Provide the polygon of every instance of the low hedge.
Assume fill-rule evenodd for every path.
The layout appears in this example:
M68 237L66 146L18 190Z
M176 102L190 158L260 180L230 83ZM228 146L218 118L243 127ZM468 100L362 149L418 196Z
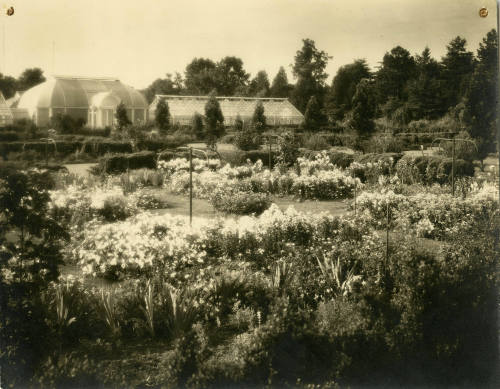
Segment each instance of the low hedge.
M137 153L127 154L120 154L108 155L100 159L97 169L94 169L94 173L103 173L114 174L126 172L129 169L139 169L143 168L156 169L156 153L149 151L142 151Z
M385 162L392 162L392 166L396 165L396 164L404 155L400 153L367 153L365 154L357 154L354 159L357 163L376 163L380 161Z
M0 132L0 142L8 142L19 141L20 139L18 133L10 131L4 131Z
M103 155L107 153L119 153L132 152L132 146L130 142L103 140L97 140L93 139L90 141L56 141L56 145L43 141L21 142L11 142L3 143L4 150L8 153L13 152L32 151L45 154L46 147L50 154L53 154L55 150L60 155L66 155L74 153L78 151L90 154L99 155Z

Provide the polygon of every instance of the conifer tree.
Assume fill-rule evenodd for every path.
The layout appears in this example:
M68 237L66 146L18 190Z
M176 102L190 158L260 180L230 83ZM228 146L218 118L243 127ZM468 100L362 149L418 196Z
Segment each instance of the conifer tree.
M252 119L252 125L256 132L261 133L265 130L266 126L266 117L264 112L265 112L263 104L260 100L256 105Z
M216 97L215 91L212 91L208 100L205 106L205 127L206 141L207 147L212 149L216 149L217 140L225 133L224 124L224 117L221 110L220 105Z
M303 127L310 131L318 131L323 123L323 115L317 100L315 96L311 96L306 107L306 111L305 111Z
M165 99L161 98L158 103L156 108L155 115L155 121L157 125L161 131L165 132L169 129L170 125L170 115L168 103Z
M121 131L127 126L131 124L131 122L128 117L127 112L125 105L124 105L122 101L117 107L115 116L117 121L117 127L119 131Z

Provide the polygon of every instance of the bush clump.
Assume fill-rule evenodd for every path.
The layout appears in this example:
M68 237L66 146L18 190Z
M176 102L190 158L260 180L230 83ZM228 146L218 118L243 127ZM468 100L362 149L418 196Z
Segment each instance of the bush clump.
M230 191L226 190L220 190L213 195L210 199L210 202L215 209L222 212L243 215L255 214L258 215L265 211L271 205L271 201L266 194L249 192L245 191L237 190Z
M97 173L103 173L114 174L126 172L129 169L139 169L143 168L154 169L156 168L156 153L149 151L140 152L129 154L118 154L106 156L100 159L98 167L93 171Z
M452 159L439 156L419 156L417 157L405 156L398 161L395 166L398 177L406 184L424 184L431 185L435 183L442 184L451 183L452 163ZM474 166L472 162L460 159L456 159L454 172L455 178L462 177L470 177L474 176Z

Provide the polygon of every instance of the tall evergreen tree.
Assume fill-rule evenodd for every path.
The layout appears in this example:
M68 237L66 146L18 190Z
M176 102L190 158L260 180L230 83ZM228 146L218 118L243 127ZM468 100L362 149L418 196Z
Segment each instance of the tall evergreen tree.
M381 66L376 75L375 91L378 103L383 105L391 98L404 103L407 99L407 91L406 87L408 81L415 76L416 67L415 60L408 51L399 45L384 55Z
M259 133L261 133L265 130L266 126L266 116L265 116L263 103L260 100L256 105L253 115L252 120L252 125L255 130Z
M303 127L310 131L318 131L321 127L324 121L323 115L321 109L315 96L311 96L308 102L305 113Z
M302 50L297 51L293 68L293 72L294 76L297 80L296 84L292 93L292 99L294 104L301 112L305 112L306 106L311 96L315 95L322 107L325 88L325 81L328 76L324 71L330 58L326 52L317 49L313 40L304 38Z
M233 124L233 129L236 131L242 131L244 126L244 125L243 121L240 115L238 114L235 119L234 126Z
M466 40L457 35L447 46L447 54L443 57L441 62L443 67L442 77L443 79L443 89L446 109L456 106L461 100L464 95L470 81L474 68L474 60L473 53L466 50Z
M497 126L497 118L498 114L497 109L499 68L498 67L498 37L495 29L489 32L480 44L477 54L478 62L465 95L465 112L464 116L467 124L467 129L471 137L475 139L478 146L478 158L482 161L492 149Z
M332 85L327 94L325 105L327 114L330 120L342 120L347 112L351 110L352 106L352 99L356 91L356 87L360 81L362 79L371 77L371 73L365 59L358 59L351 64L345 65L339 68L336 75L332 81Z
M170 125L170 113L168 103L165 99L161 98L158 103L156 107L155 116L155 121L157 125L161 131L165 132L169 129Z
M428 47L427 46L421 54L415 57L417 77L408 81L408 105L411 112L411 115L414 120L423 119L435 119L443 115L446 111L446 107L443 103L442 83L440 79L441 75L441 68L438 62L432 58Z
M287 74L284 68L281 66L278 72L273 80L270 90L270 96L280 98L288 98L290 93L291 87L288 82Z
M127 126L131 124L131 122L128 117L127 110L123 102L122 102L117 106L115 115L117 122L117 128L120 132L121 131Z
M191 131L194 136L198 139L202 139L204 135L204 131L203 119L202 115L197 112L194 113L191 123Z
M224 126L224 117L221 110L220 105L216 97L216 92L212 91L208 100L205 106L205 130L206 136L205 138L207 146L212 149L216 149L217 140L223 135L225 131Z
M363 79L358 83L355 94L353 98L351 116L349 123L351 128L353 128L357 133L359 138L365 139L371 136L374 130L374 122L373 120L375 113L373 94L371 82L367 79Z

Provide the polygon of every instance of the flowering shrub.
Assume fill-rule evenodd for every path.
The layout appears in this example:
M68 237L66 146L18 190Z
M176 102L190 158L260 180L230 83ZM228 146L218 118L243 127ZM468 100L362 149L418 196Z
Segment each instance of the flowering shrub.
M393 162L391 157L389 160L381 160L374 162L364 162L366 163L355 162L351 163L347 170L352 176L358 178L363 182L368 182L373 183L378 181L380 177L388 175L392 168Z
M138 208L146 210L163 209L168 207L168 203L159 196L145 192L139 191L130 195L133 199L132 201Z
M384 193L373 193L365 192L360 195L357 200L358 209L363 212L370 224L378 228L385 228L387 223L387 206L389 206L390 218L390 228L396 227L404 229L414 233L418 236L433 238L441 238L493 217L498 210L497 201L493 200L493 191L488 186L474 192L465 200L447 195L438 195L431 193L422 193L406 196L389 191Z
M245 215L250 214L254 214L259 215L270 206L271 202L267 195L260 193L254 193L246 191L224 190L218 190L209 200L216 210L221 211L226 213L241 214Z
M194 218L192 227L189 227L185 218L179 216L142 214L122 222L104 225L94 222L87 227L81 244L73 251L85 274L121 276L125 275L150 274L159 271L173 281L182 282L200 273L200 268L206 268L220 262L222 258L244 259L256 263L267 264L288 248L287 244L302 246L310 245L337 231L345 229L349 222L340 220L328 214L313 215L300 213L291 208L284 212L274 204L259 217L243 217L237 220L218 220L214 222L206 219ZM369 232L363 226L364 234Z
M49 204L49 210L54 217L68 226L72 234L81 234L84 224L93 219L101 217L108 221L122 220L138 212L136 204L137 197L131 196L124 196L122 188L116 187L109 188L103 187L95 187L87 190L81 187L71 185L63 190L57 190L49 192L51 200Z
M298 159L298 173L291 169L283 173L276 169L271 171L264 169L262 161L233 168L228 164L215 171L203 169L193 173L193 196L210 200L215 194L228 188L235 190L252 191L258 193L269 193L281 195L293 195L303 198L323 200L347 198L351 196L355 185L358 180L345 173L331 164L327 153L319 153L313 161L302 158ZM181 162L173 160L171 165L176 167L169 170L169 180L167 185L173 193L187 193L189 186L189 173L185 170Z

